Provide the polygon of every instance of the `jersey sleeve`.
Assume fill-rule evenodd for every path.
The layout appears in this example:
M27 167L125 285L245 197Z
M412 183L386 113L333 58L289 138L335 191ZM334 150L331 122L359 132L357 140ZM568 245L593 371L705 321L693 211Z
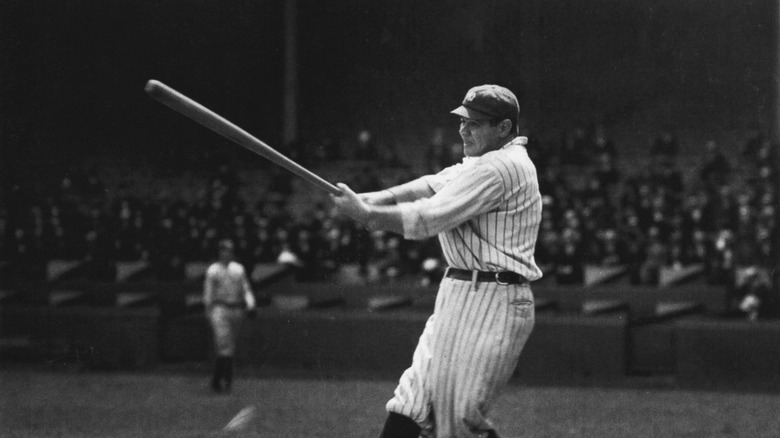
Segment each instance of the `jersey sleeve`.
M408 203L399 204L403 223L404 238L418 240L430 237L455 227L481 214L497 207L503 200L504 182L494 167L486 163L476 163L469 166L457 165L447 169L446 175L437 174L438 180L433 180L432 186L439 189L432 197Z
M214 294L214 283L215 267L212 263L207 269L204 277L203 292L203 302L206 307L210 306L213 300Z

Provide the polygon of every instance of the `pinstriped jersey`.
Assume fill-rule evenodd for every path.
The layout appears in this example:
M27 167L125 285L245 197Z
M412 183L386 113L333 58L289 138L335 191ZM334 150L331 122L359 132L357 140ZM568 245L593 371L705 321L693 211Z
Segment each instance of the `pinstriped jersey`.
M204 303L209 304L216 302L220 302L224 304L242 304L253 298L251 290L245 270L243 265L234 261L230 261L227 265L220 262L214 262L208 267L204 281Z
M525 149L526 137L518 137L499 150L491 151L477 157L465 157L463 162L449 167L436 174L419 178L433 190L434 196L412 202L399 204L403 221L404 237L410 239L422 239L438 234L444 256L449 266L469 270L517 272L533 282L543 276L534 259L534 251L541 217L542 205L536 170Z

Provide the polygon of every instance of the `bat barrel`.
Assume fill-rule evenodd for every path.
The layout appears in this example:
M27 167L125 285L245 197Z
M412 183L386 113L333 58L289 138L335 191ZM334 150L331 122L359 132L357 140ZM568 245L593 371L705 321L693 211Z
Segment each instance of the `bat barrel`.
M302 178L334 195L341 195L341 190L282 154L229 121L200 104L159 81L150 79L145 86L145 91L153 98L163 104L251 151L266 158Z

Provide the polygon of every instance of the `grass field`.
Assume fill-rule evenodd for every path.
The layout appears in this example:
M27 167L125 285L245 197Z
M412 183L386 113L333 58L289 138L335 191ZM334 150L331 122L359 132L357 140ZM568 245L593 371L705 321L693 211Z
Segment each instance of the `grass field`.
M230 395L215 395L208 392L206 372L165 372L134 374L7 369L0 372L0 436L5 437L330 437L377 437L385 416L384 404L396 384L393 379L360 379L310 378L277 376L241 377ZM502 395L494 413L503 437L780 437L780 395L774 393L697 391L663 388L532 387L511 384ZM222 429L243 409L252 405L258 413L243 431L227 432Z

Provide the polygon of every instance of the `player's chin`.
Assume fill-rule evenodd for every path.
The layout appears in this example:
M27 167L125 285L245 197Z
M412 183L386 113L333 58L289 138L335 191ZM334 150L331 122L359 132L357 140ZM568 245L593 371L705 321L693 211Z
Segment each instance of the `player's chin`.
M477 145L473 144L464 144L463 153L464 151L464 156L470 157L471 156L475 156L479 155L479 151L480 149Z

